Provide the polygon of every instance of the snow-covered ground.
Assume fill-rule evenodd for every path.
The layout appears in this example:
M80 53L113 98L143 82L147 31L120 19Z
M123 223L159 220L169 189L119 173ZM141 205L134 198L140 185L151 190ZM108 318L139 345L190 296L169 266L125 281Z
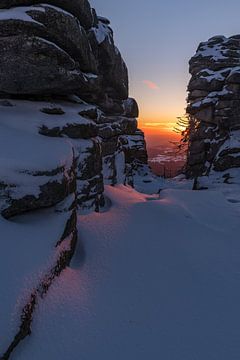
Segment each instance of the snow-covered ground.
M14 218L14 221L8 221L0 217L1 239L0 283L0 354L4 352L12 341L18 330L20 325L20 317L22 309L28 300L31 292L48 269L54 260L56 250L55 247L63 233L66 222L69 217L69 213L65 212L60 213L48 209Z
M240 344L239 340L240 328L240 241L238 236L240 228L238 203L229 202L222 192L216 190L194 191L178 188L162 190L160 197L140 194L130 188L122 186L112 187L106 186L106 194L110 201L104 212L79 216L79 232L80 244L84 244L85 254L80 245L71 267L64 272L51 288L48 295L40 304L34 318L31 336L20 345L14 354L13 359L22 360L40 360L44 359L59 360L93 360L97 359L112 360L144 360L148 359L179 360L238 360L240 356Z

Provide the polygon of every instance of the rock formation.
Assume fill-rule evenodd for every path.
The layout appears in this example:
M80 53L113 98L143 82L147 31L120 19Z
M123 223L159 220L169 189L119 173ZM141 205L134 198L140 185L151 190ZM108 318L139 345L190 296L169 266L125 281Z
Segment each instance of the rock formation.
M216 36L200 44L196 53L190 61L190 72L192 76L188 86L189 91L187 112L190 119L190 139L186 172L188 177L193 177L205 175L214 175L220 181L228 182L240 166L240 59L240 34L229 38L222 36Z
M19 245L16 237L19 231L25 229L26 244L22 243L14 267L18 273L18 286L20 291L24 285L25 277L41 270L41 274L30 288L29 295L23 304L17 329L12 326L11 332L6 331L12 310L11 305L17 303L15 276L6 280L9 288L0 291L9 300L0 309L1 323L4 328L4 336L1 335L0 358L7 360L21 340L31 333L31 324L34 310L40 298L44 296L52 282L71 261L77 239L76 216L78 211L89 209L99 211L104 204L104 184L114 185L120 183L135 186L151 182L153 178L148 168L146 146L143 133L137 128L138 106L135 100L128 97L128 71L120 53L114 43L113 32L107 19L98 16L87 0L47 0L43 3L38 0L1 0L0 5L0 202L1 215L0 224L3 246L6 250L13 244ZM39 264L41 257L38 253L31 253L31 260L24 260L33 241L41 235L43 241L41 253L48 249L51 262ZM30 229L28 217L22 224L18 216L26 213L38 217L35 226ZM11 262L10 252L6 251L9 257L4 258L2 273ZM16 230L10 236L7 219ZM45 216L49 216L49 220L44 222ZM27 230L31 235L28 240Z
M1 102L1 118L8 116L8 123L12 123L10 117L19 123L21 114L25 112L31 127L35 127L36 132L47 137L65 138L61 141L70 144L74 153L72 163L75 167L77 186L77 200L80 207L98 206L104 201L102 196L104 181L113 185L119 182L134 185L134 178L140 170L148 176L147 155L143 134L137 127L138 106L135 100L128 97L128 72L120 53L114 43L112 30L107 19L97 16L95 10L91 8L87 0L75 0L70 2L65 0L50 0L43 3L36 0L9 0L0 2L0 97L5 100ZM27 187L24 196L19 198L17 194L20 187L25 187L25 179L19 185L14 178L1 178L1 198L5 199L1 204L2 214L7 217L34 209L55 205L64 198L72 187L69 183L71 168L57 164L49 168L40 169L35 161L36 170L23 165L20 172L25 174L26 182L44 178L45 182L39 182L39 193L36 197ZM66 138L72 139L66 142Z

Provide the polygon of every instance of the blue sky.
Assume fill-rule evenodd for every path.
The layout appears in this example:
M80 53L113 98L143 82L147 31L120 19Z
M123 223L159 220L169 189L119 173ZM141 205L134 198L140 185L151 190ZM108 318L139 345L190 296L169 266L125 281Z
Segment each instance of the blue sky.
M206 40L212 36L222 34L228 36L240 33L240 0L225 1L221 0L170 0L166 1L156 0L90 0L92 6L96 8L98 14L110 18L112 27L115 33L115 42L120 49L128 66L130 78L130 92L139 102L142 122L174 122L176 117L184 113L187 83L189 79L188 70L188 61L195 51L199 43ZM149 81L156 83L155 88L151 88Z

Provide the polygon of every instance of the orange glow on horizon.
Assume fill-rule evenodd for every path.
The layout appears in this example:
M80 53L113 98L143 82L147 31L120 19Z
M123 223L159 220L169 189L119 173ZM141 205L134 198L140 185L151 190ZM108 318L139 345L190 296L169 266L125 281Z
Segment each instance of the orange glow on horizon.
M175 133L174 133L173 129L176 124L176 121L169 120L161 121L147 120L139 119L139 127L145 132L152 135L158 135L172 137L180 137Z
M155 117L151 119L150 117L146 118L141 117L138 121L138 125L140 129L144 132L147 145L148 149L149 148L159 145L164 145L168 146L169 142L179 142L181 137L180 134L175 133L173 130L177 121L177 117L176 120L172 117L167 117L163 120Z

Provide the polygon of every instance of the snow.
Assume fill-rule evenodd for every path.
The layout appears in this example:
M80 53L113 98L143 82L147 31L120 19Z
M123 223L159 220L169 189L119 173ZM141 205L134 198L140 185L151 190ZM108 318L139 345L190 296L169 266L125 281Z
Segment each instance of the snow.
M123 184L125 180L125 155L123 151L116 153L115 157L115 161L117 177L117 184Z
M193 109L194 108L198 108L202 106L203 105L207 105L216 104L218 100L218 98L207 97L205 98L203 99L205 100L198 101L194 103L191 105Z
M223 90L219 91L210 92L204 99L191 104L192 107L194 108L198 108L202 106L203 105L210 104L208 105L215 104L219 101L219 97L222 97L226 95L231 94L231 91L227 90L226 86L225 88L224 86ZM213 79L213 76L209 77L206 77L207 80L210 81ZM216 78L217 80L217 77Z
M223 54L227 51L222 49L223 44L217 44L213 45L210 47L208 43L208 42L204 44L203 43L200 49L197 52L194 57L202 56L203 57L210 57L214 60L223 60L227 58L228 57Z
M199 179L200 183L209 187L208 191L191 191L193 183L181 176L170 181L165 181L149 173L147 164L133 172L134 186L140 193L130 187L119 185L114 187L105 186L106 206L100 213L84 211L78 216L79 243L72 263L53 284L47 296L40 300L33 316L32 334L19 345L12 356L18 360L67 359L76 360L109 359L120 360L124 359L215 360L238 359L240 355L239 333L240 329L240 243L238 237L240 226L240 169L232 169L222 173L211 171L210 176ZM50 127L92 123L78 114L80 110L92 108L75 97L78 103L59 102L55 103L11 100L13 107L1 106L0 142L0 177L10 185L12 180L17 186L15 197L27 194L38 194L39 186L48 181L48 176L33 177L30 173L36 171L50 171L62 166L67 170L72 166L73 149L80 150L79 163L88 157L92 144L92 140L81 140L48 138L38 134L38 130L44 125ZM5 350L18 330L21 309L28 298L29 294L56 259L58 252L69 247L69 239L63 242L60 248L54 248L62 233L69 213L58 213L67 209L73 201L73 194L54 209L39 211L9 220L0 219L1 239L0 288L0 354ZM129 146L141 149L144 145L141 134L125 137ZM239 131L234 131L221 149L239 147ZM119 171L117 182L123 182L124 154L120 151L116 156L116 166ZM47 115L39 110L48 107L62 107L64 115ZM106 161L104 168L104 176L109 179L111 172ZM223 183L226 172L230 174L230 185ZM78 180L78 190L87 185L87 181ZM215 93L211 93L209 97L214 99ZM50 179L59 179L57 174Z
M103 159L103 167L102 172L105 184L110 185L113 183L113 179L117 184L123 184L125 181L125 166L126 168L125 159L125 155L123 151L117 151L114 155L114 161L115 165L113 165L113 158L110 154L110 156L105 156ZM116 172L116 178L114 179L114 176Z
M74 15L61 8L58 7L50 4L47 4L43 2L40 6L21 6L15 7L8 9L1 9L0 12L0 20L8 20L10 19L34 22L38 24L43 26L43 24L33 19L29 13L28 15L28 12L35 11L39 11L43 12L47 11L44 9L48 8L53 9L66 15L76 19L76 21L78 21L74 16Z
M53 4L48 4L43 2L42 5L43 6L49 8L51 8L66 15L76 19L76 21L78 21L76 17L74 15L67 11L59 7L52 5Z
M237 73L240 73L240 67L238 66L236 67L234 67L231 71L229 75L230 76Z
M0 130L0 173L1 183L3 182L7 185L6 189L1 191L0 211L4 209L8 206L6 197L9 193L12 199L19 199L27 195L38 197L41 191L41 186L54 181L61 183L68 178L71 169L73 164L73 156L82 153L83 155L79 157L79 162L84 160L84 157L89 157L89 150L92 149L93 144L92 140L47 137L39 134L39 129L43 126L50 128L58 127L63 128L69 124L74 125L92 124L93 122L79 115L81 111L93 108L93 106L85 103L76 103L60 101L55 101L54 103L46 102L9 100L13 106L0 106L1 117ZM64 111L64 115L48 115L40 110L44 108L60 108ZM43 172L41 176L34 176L35 173ZM51 172L56 173L56 175L51 174Z
M37 284L42 275L53 261L53 255L56 244L62 236L66 222L70 213L55 213L54 210L44 210L18 217L11 221L7 221L0 217L1 239L0 283L0 354L5 351L17 333L20 322L21 311L31 291Z
M73 151L70 142L55 138L50 139L38 134L38 129L41 119L46 119L46 114L39 112L38 118L36 108L34 112L34 105L29 102L28 106L1 107L0 140L0 175L1 181L8 185L15 185L15 187L11 187L11 196L16 199L23 197L25 194L38 196L40 191L40 186L47 183L50 179L50 176L31 176L36 172L42 171L43 172L51 171L62 168L66 171L71 168L73 160ZM62 181L63 171L56 175L51 177L52 181ZM29 118L35 120L28 121Z
M67 142L61 141L61 139L54 139L51 141L47 138L36 134L31 136L27 133L16 130L3 126L1 120L0 129L0 156L1 166L4 166L13 168L17 171L23 170L33 171L48 170L52 170L65 165L70 166L72 162L72 149ZM14 143L14 147L10 145Z
M79 124L85 124L90 121L79 115L80 110L85 110L93 108L91 105L69 102L59 101L51 102L37 101L9 100L15 106L9 107L5 106L1 106L1 124L17 129L24 132L29 132L36 135L36 131L44 125L53 125L53 127L57 125L61 126L65 126L72 123ZM62 115L49 115L39 111L44 108L60 108L66 113ZM62 139L51 139L50 142L55 141L63 142ZM27 120L31 117L31 121ZM42 135L39 135L41 139L42 139Z
M79 237L84 247L85 256L82 252L82 247L78 248L71 268L67 269L50 290L46 299L41 302L35 315L32 329L34 333L16 351L16 359L21 360L55 359L90 360L98 358L105 359L136 359L140 360L153 359L215 360L238 359L240 355L240 345L239 341L240 321L239 303L240 299L240 269L239 214L235 205L228 201L223 193L217 190L205 191L191 191L178 188L165 190L160 193L160 197L141 194L128 187L120 186L114 187L106 186L109 207L101 214L94 213L79 216Z
M80 125L93 124L93 121L86 119L78 113L95 107L82 102L79 98L71 98L71 102L59 101L54 102L11 100L10 101L13 106L0 106L1 115L0 134L0 149L4 154L4 158L11 158L15 159L14 169L43 170L51 170L64 165L67 167L71 166L73 152L72 150L73 146L86 148L87 140L80 139L76 140L67 138L48 138L37 133L44 125L50 129L56 127L63 128L69 125ZM51 115L41 112L45 108L62 108L64 115ZM15 146L9 145L10 144L15 144ZM5 163L10 163L6 160Z
M144 145L144 139L143 135L125 135L124 137L128 142L127 146L126 144L125 146L129 148L137 147L135 148L137 148L142 144L143 147Z
M100 44L102 43L107 39L109 43L113 44L112 36L112 32L109 26L106 24L100 21L99 22L97 26L98 27L93 27L92 30L93 30L97 40L98 44Z
M30 6L32 7L26 6L22 6L18 7L14 7L9 9L1 9L0 12L0 21L7 20L19 20L23 21L32 22L36 23L42 26L44 25L39 22L35 21L29 14L28 16L28 11L38 11L45 12L45 10L43 7L39 6Z
M227 89L227 86L225 86L224 85L223 90L219 91L215 91L208 94L208 97L211 97L209 98L213 97L213 98L217 96L222 96L227 95L233 93Z
M105 156L107 157L103 158L103 162L102 167L103 167L102 172L104 180L104 183L108 185L112 183L112 179L113 171L111 164L111 157L109 156Z
M226 77L227 76L224 76L225 71L227 70L231 70L231 68L229 68L222 70L216 71L218 70L211 70L206 68L206 69L201 70L199 74L197 75L200 75L200 78L204 78L205 79L209 82L213 81L211 80L215 80L224 81ZM205 73L206 71L209 75L207 76L201 75Z
M89 73L84 73L85 76L89 79L96 79L99 77L95 74Z
M239 149L239 153L240 151L240 130L235 130L237 131L232 131L229 133L229 137L224 143L219 150L217 156L224 150L237 149ZM233 155L232 153L231 156Z

